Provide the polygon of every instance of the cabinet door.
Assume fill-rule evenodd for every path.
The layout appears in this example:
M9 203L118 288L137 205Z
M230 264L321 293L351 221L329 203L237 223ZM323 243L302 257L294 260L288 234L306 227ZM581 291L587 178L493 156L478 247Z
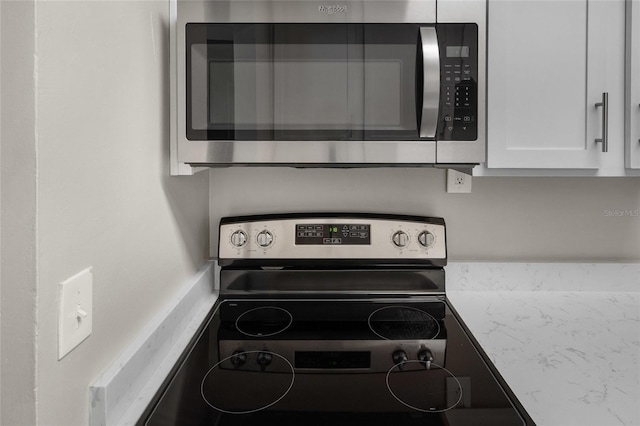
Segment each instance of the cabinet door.
M603 107L596 107L606 91L606 75L607 19L602 19L607 7L606 1L577 0L547 1L506 0L489 1L488 62L488 151L487 168L548 168L581 169L598 168L603 157L603 144L595 142L603 132Z
M626 143L625 150L625 165L627 168L640 169L640 0L627 0L626 5L626 79L625 102L625 139Z

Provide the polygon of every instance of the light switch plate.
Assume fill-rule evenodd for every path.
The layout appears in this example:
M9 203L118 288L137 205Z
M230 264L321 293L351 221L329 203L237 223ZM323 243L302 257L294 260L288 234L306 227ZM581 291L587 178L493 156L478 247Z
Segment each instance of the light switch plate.
M92 331L92 293L93 279L92 268L90 267L60 283L59 288L59 311L58 344L58 359L61 359L90 335Z

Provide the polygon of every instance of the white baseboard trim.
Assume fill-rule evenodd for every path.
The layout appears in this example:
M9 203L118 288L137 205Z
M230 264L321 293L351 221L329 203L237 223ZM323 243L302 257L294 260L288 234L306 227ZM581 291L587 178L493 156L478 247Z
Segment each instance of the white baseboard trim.
M140 417L214 304L218 297L217 266L214 261L209 261L184 287L171 302L139 335L123 352L106 371L102 373L90 387L89 426L121 426L134 425Z

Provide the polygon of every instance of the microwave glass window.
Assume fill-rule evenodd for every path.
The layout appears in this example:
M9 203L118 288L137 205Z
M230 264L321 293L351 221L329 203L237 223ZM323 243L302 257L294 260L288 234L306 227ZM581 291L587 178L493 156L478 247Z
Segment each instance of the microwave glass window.
M308 140L417 139L416 86L418 26L385 24L188 24L187 29L187 93L187 135L189 139L270 140Z
M350 47L346 44L278 44L273 46L273 75L272 80L274 94L273 105L273 126L284 136L289 132L302 131L315 128L320 131L338 131L351 128L355 99L349 80L350 67Z
M420 140L419 125L422 112L422 49L419 24L187 24L186 36L187 50L187 139L195 140ZM461 60L470 56L472 48L452 30L455 42L440 47L447 58ZM451 87L451 97L458 88Z

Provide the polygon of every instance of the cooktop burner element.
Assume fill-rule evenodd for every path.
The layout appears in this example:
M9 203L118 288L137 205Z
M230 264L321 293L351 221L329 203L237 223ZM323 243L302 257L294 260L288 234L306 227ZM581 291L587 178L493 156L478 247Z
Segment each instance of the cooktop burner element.
M276 353L268 351L239 351L219 361L205 374L201 384L201 394L205 403L215 410L228 414L251 414L269 408L285 397L293 386L295 378L295 371L293 365L284 357ZM289 368L289 374L270 375L253 371L241 373L232 373L231 381L224 375L230 375L229 371L219 367L228 362L236 369L247 362L259 365L264 373L266 365L273 364L283 364L278 370L283 371ZM220 387L219 383L230 383L231 387Z
M265 306L252 309L245 312L236 319L235 324L236 329L247 336L256 337L268 337L273 336L286 330L293 323L293 318L290 312L282 308L274 306Z
M139 425L158 426L238 426L269 425L340 426L344 425L529 426L534 424L454 310L445 292L446 238L444 220L436 218L372 215L295 214L291 215L224 218L220 226L220 296L204 324L140 420Z
M386 306L376 310L369 316L368 321L369 326L374 333L382 339L391 340L422 339L433 339L440 333L440 327L437 320L432 316L422 310L405 306Z
M463 392L463 388L459 380L448 369L431 362L429 368L423 372L413 372L412 374L423 376L413 382L419 386L419 388L413 387L408 389L397 382L398 375L407 363L418 363L427 367L426 361L416 360L402 361L390 368L386 375L386 384L389 391L396 400L407 407L420 412L433 413L439 413L451 410L457 406L462 400ZM446 377L443 372L449 375L449 380L453 380L455 385L446 387L446 391L436 384L435 381L442 381L443 376ZM431 367L436 367L432 371Z

